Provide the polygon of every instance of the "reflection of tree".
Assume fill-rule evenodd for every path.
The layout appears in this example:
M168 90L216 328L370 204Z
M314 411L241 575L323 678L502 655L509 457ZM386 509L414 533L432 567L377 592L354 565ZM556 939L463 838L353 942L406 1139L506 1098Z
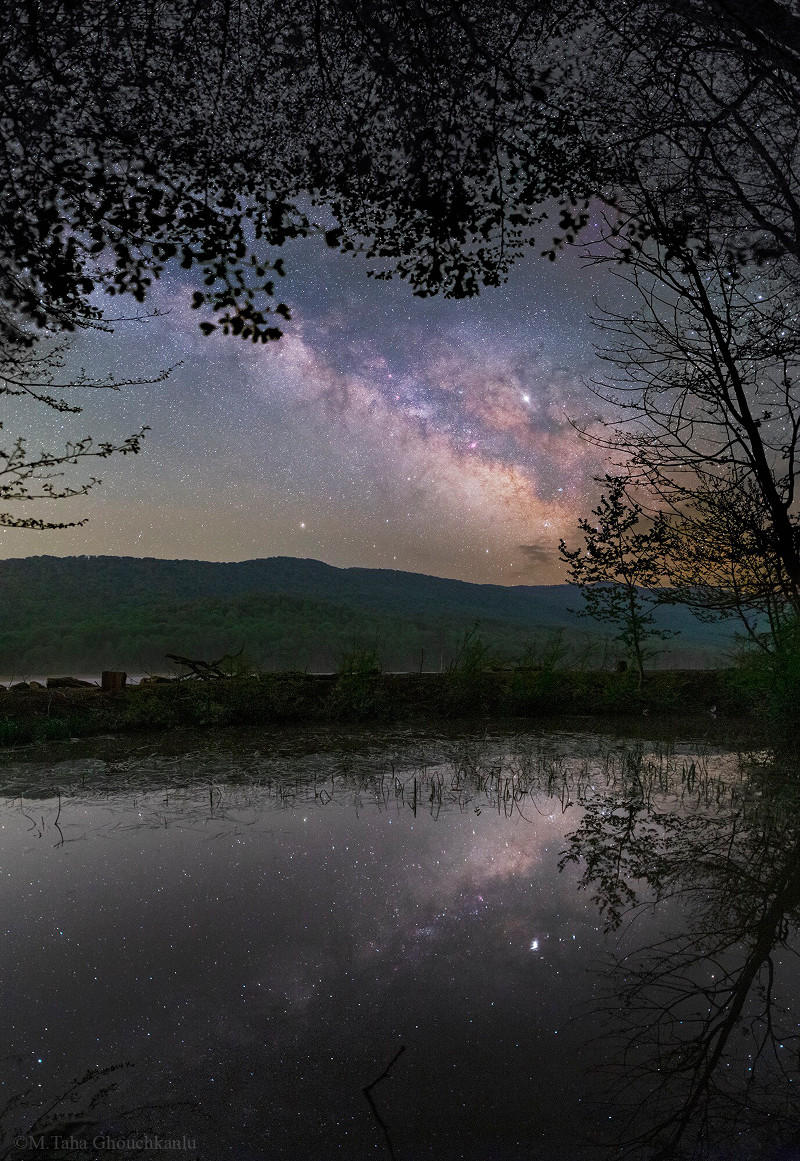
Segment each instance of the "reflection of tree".
M561 862L583 864L581 886L591 889L610 929L620 930L622 948L609 969L603 1009L609 1041L618 1047L612 1067L613 1122L623 1124L618 1156L660 1158L699 1155L724 1145L730 1155L756 1156L758 1149L799 1140L800 1102L794 1092L800 1081L800 1043L786 971L794 966L791 941L800 913L800 789L794 784L757 776L731 792L720 784L687 790L698 772L686 770L682 810L667 806L637 772L590 802ZM648 910L665 934L645 946L635 946L636 919Z
M56 841L55 819L69 842L86 831L88 812L81 810L74 825L74 804L84 796L108 803L99 824L111 840L130 828L195 829L204 842L254 826L266 811L368 811L445 819L448 812L531 820L584 809L565 854L625 945L608 974L604 1034L597 1056L619 1046L619 1066L603 1121L632 1127L615 1156L652 1159L689 1155L722 1138L720 1160L734 1157L739 1132L750 1157L759 1156L753 1140L788 1142L795 1133L800 1041L786 976L794 962L789 950L800 904L800 787L768 771L737 773L735 758L676 755L671 746L574 736L425 737L412 732L391 739L362 732L319 736L279 735L267 754L222 739L203 750L152 755L149 745L111 761L59 771L61 795L30 810L31 840ZM25 794L18 809L30 807L31 766L8 766L3 782L6 794Z
M110 1105L118 1086L117 1073L132 1066L128 1063L104 1067L93 1067L71 1082L67 1088L42 1104L34 1089L14 1093L0 1108L0 1161L18 1161L33 1154L41 1158L63 1158L79 1154L87 1156L122 1148L121 1142L136 1140L158 1133L153 1116L182 1107L194 1107L194 1102L160 1101L111 1111ZM184 1136L181 1143L183 1156L189 1161L197 1157L194 1142ZM104 1143L100 1149L90 1147L97 1138ZM165 1149L173 1146L164 1141Z

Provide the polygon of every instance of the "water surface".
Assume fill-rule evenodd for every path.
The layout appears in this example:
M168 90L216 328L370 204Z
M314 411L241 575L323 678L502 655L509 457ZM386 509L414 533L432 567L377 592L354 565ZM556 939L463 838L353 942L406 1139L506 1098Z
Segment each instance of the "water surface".
M580 733L305 733L185 735L147 743L109 739L6 754L0 768L4 1097L7 1156L109 1156L111 1142L169 1138L184 1157L530 1159L682 1156L799 1158L796 1103L800 1017L796 922L800 909L800 811L792 775L765 755L739 755L707 742L604 738ZM12 1145L53 1104L42 1149Z

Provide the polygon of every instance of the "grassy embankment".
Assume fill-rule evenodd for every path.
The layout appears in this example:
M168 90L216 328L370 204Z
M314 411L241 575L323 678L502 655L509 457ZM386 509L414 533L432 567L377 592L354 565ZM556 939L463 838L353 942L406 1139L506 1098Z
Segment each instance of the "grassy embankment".
M580 715L611 719L628 715L668 716L677 719L751 721L754 726L771 723L770 695L758 678L741 669L650 672L640 689L635 674L519 667L498 671L454 667L442 674L385 674L357 662L332 676L290 672L209 680L175 680L130 687L111 694L95 689L12 690L0 694L0 746L97 734L168 729L173 727L258 726L287 723L442 721L469 716L475 718L521 717L530 720Z

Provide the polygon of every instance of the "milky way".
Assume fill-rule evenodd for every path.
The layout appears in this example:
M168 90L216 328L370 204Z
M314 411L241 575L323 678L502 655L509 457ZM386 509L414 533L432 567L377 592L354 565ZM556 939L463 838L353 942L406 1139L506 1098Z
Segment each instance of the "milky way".
M294 310L284 338L265 347L198 333L198 317L188 308L189 286L175 275L158 285L150 303L158 317L116 325L115 334L79 338L70 359L93 373L149 374L181 360L168 382L117 393L93 394L82 417L19 415L10 419L47 446L84 433L122 435L147 422L151 427L142 456L103 463L104 484L88 497L51 508L58 519L90 517L82 529L37 534L7 531L0 540L0 555L104 553L226 560L275 555L311 556L342 566L388 567L509 583L555 580L560 576L556 549L560 536L574 537L575 520L590 508L597 490L591 478L605 467L597 451L578 438L573 424L591 419L596 407L587 385L596 370L588 312L593 294L610 290L572 254L554 265L531 258L514 272L507 285L465 302L417 299L403 283L370 281L358 263L308 243L286 253L290 273L281 291Z

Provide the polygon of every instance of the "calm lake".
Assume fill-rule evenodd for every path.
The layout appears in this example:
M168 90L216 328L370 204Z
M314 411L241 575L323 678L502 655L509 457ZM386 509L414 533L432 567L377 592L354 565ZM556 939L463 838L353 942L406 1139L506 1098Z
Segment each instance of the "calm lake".
M766 753L737 754L717 743L510 730L506 732L232 732L142 740L99 739L6 753L0 758L3 1030L0 1158L164 1155L207 1158L564 1161L618 1157L800 1158L800 960L800 779Z

